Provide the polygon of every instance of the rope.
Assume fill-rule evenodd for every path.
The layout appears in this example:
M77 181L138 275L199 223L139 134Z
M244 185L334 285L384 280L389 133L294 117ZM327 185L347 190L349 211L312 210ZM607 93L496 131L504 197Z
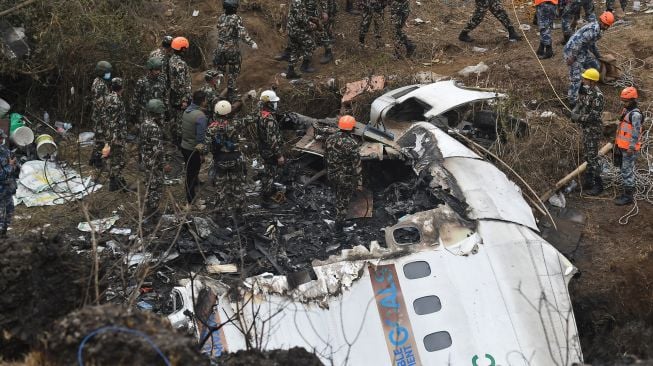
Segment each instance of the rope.
M522 23L520 21L517 13L515 4L514 0L511 0L511 3L516 21L519 29L523 35L523 38L527 43L536 60L541 68L545 77L551 88L551 89L556 97L564 107L566 109L571 113L571 109L569 107L557 92L544 66L541 61L537 56L537 54L532 44L528 38L525 32L521 27Z
M122 332L134 335L143 338L156 352L162 359L167 366L171 366L170 362L157 345L144 333L140 331L128 328L121 327L115 326L107 326L96 329L84 337L78 348L77 359L79 366L84 366L83 357L83 350L86 343L94 336L98 334L109 332Z

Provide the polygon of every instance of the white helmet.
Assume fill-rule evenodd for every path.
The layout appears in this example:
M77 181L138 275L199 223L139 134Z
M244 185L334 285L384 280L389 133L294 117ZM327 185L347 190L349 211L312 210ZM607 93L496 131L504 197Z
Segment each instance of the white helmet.
M216 113L223 116L227 115L232 112L232 108L231 103L225 100L224 100L217 102L214 109Z
M280 99L273 90L266 90L261 93L260 97L260 101L265 102L278 102Z

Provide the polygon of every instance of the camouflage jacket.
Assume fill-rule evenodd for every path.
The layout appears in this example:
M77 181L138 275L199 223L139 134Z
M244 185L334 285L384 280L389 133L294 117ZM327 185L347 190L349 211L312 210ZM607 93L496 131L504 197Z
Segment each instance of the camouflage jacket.
M236 14L229 15L223 14L219 17L217 26L218 30L218 38L217 47L218 51L230 50L233 51L238 51L238 41L241 39L250 46L254 45L254 41L250 36L243 24L242 18Z
M191 99L191 77L189 69L185 61L180 56L175 54L170 57L169 65L170 87L170 107L180 109L183 102L189 103Z
M9 164L11 153L8 147L4 145L0 145L0 198L8 194L14 194L16 187L16 178L14 172L14 167Z
M140 127L140 142L139 146L141 155L147 167L150 168L154 164L147 162L158 161L164 161L166 157L164 153L164 137L162 128L163 126L163 118L148 114L144 120Z
M605 101L602 93L598 87L594 87L582 86L579 92L579 99L578 103L574 109L574 111L580 115L579 123L584 126L594 126L601 125L601 119Z
M264 109L261 109L256 121L259 151L262 158L269 159L281 156L282 141L278 121L273 113Z
M102 99L102 111L101 120L102 120L104 140L110 143L124 144L127 136L127 127L124 103L119 95L115 92L111 92Z
M358 186L362 185L361 164L361 159L359 151L359 144L350 133L340 131L328 137L325 143L325 158L326 162L328 179L333 182L338 182L347 183Z
M219 100L219 92L217 89L217 83L215 87L207 82L200 89L206 93L207 104L207 108L209 117L212 117L213 115L215 105Z
M99 77L96 77L93 82L91 88L91 101L92 113L91 118L93 123L97 123L101 107L102 98L109 93L108 83L103 79Z
M302 33L309 31L309 17L311 16L308 12L307 8L303 0L291 0L290 5L288 17L287 27L289 35L295 34Z
M169 66L170 54L161 49L162 48L158 48L149 53L149 58L156 57L162 59L162 64L161 73L165 81L166 88L169 88Z
M205 137L205 150L209 149L215 154L223 152L235 152L239 151L239 145L241 138L239 131L242 129L240 120L234 119L229 119L222 116L215 119L209 124Z
M322 10L327 13L327 14L330 18L334 17L337 13L338 12L338 8L337 1L333 0L321 0L322 2ZM328 20L333 22L333 19Z
M160 99L166 105L166 109L168 109L167 105L168 101L166 97L167 92L165 82L165 78L161 72L160 74L155 77L148 75L142 77L137 80L134 91L132 105L132 110L140 120L144 120L146 113L146 108L147 104L150 99Z
M583 26L574 33L564 47L563 56L564 60L568 60L572 57L576 58L585 55L589 52L592 52L598 59L600 56L596 43L602 37L602 32L597 21L593 21Z

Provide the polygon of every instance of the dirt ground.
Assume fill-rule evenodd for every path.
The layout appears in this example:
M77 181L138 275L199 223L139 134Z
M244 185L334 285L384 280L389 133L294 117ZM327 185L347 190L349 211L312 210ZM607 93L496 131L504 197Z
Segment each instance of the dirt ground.
M281 98L281 108L317 117L334 116L338 110L337 100L346 82L377 74L386 75L389 89L411 82L414 74L421 71L454 76L470 86L498 88L511 96L506 105L507 113L527 119L531 127L531 137L521 140L510 140L508 144L494 147L494 151L516 170L537 192L542 193L579 163L578 129L562 117L562 106L553 89L561 96L566 95L567 69L561 59L562 47L558 43L562 36L559 29L554 30L554 58L539 63L526 41L510 43L498 22L488 13L484 22L471 34L477 42L463 45L456 37L473 10L473 2L452 3L446 0L422 0L419 5L411 1L412 12L406 30L419 46L413 60L393 60L392 55L392 34L387 14L384 32L384 47L375 49L371 31L367 38L370 47L360 50L357 43L358 17L344 13L344 1L340 2L341 11L336 24L337 40L334 48L336 63L317 66L318 72L293 85L281 76L287 64L271 59L286 46L282 32L284 7L279 1L244 1L242 14L246 26L260 47L257 51L243 47L242 72L239 81L240 92L278 87ZM629 208L615 208L609 192L597 200L574 195L568 196L568 205L583 211L587 218L581 241L572 258L582 275L571 282L570 289L586 361L596 365L611 364L624 354L645 358L653 357L653 253L652 204L643 201L639 203L640 213L626 225L619 225L618 220ZM598 46L604 53L611 52L638 86L644 109L649 108L652 80L648 74L653 67L653 15L640 13L626 16L626 21L607 31ZM73 245L83 247L88 238L78 241L77 222L86 221L81 205L75 204L40 208L18 207L10 236L20 238L34 231L50 235L61 233ZM107 217L115 210L122 218L115 226L135 227L134 216L138 201L133 193L110 193L104 189L83 200L92 218ZM200 16L193 20L210 32L220 9L218 2L203 1L190 5L200 10ZM168 31L178 32L189 5L179 0L171 17L157 16L157 24ZM505 1L505 5L513 22L516 13L523 24L531 24L532 8L524 2ZM607 100L606 111L619 113L618 87L602 85ZM487 73L465 77L456 76L458 70L482 61L490 67ZM351 106L357 118L365 120L373 96L364 96ZM182 202L182 187L178 184L167 187L175 202ZM536 49L539 40L533 25L523 33ZM133 182L139 177L133 160L127 170L128 181ZM75 148L68 152L62 147L61 159L78 160ZM200 189L200 195L210 199L213 191L207 184ZM58 307L56 317L62 316L80 304L70 307ZM558 116L551 119L538 117L542 111L553 111ZM195 86L201 83L201 64L194 72ZM85 158L88 151L84 149L81 160L86 175ZM330 78L335 79L335 89L325 85ZM604 8L603 3L596 3L597 11ZM210 64L210 55L205 55L205 64ZM163 27L165 20L176 25ZM475 51L474 47L486 48L484 52ZM314 61L322 54L317 49ZM415 18L425 22L417 26ZM206 181L206 168L201 177ZM163 1L159 7L171 5Z

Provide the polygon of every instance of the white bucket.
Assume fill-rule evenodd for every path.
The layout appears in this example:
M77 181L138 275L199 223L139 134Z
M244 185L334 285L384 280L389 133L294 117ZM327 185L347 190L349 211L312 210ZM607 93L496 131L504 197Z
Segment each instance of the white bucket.
M37 137L36 142L36 152L40 160L45 160L52 157L56 155L57 151L57 146L52 137L46 134L42 134Z
M8 111L9 111L11 107L10 106L4 99L0 98L0 118L3 118Z
M17 146L24 147L34 142L34 133L28 126L22 126L17 128L10 134L10 138Z

